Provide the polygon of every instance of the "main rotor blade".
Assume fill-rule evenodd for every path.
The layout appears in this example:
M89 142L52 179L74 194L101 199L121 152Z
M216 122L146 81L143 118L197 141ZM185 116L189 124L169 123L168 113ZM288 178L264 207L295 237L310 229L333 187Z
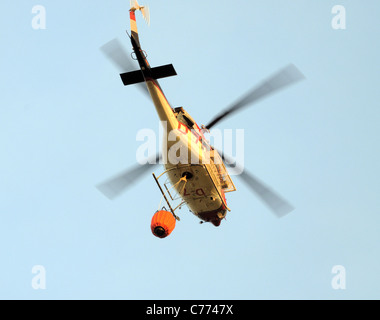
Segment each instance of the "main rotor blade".
M282 217L294 210L294 207L269 187L262 182L257 178L250 173L238 166L231 158L226 156L222 153L220 153L224 161L226 166L239 169L242 173L238 177L242 179L251 190L266 204L277 217Z
M131 60L131 56L126 52L124 48L121 44L118 39L115 38L107 43L100 47L100 49L103 53L118 69L121 73L133 71L139 69ZM141 89L143 93L149 96L149 93L146 86L144 82L136 84Z
M239 110L249 105L254 103L263 98L289 85L299 81L305 78L303 74L292 64L291 64L286 67L270 77L262 83L259 86L255 87L239 100L233 104L220 114L213 119L205 128L210 129L219 122L226 117Z
M140 179L145 174L146 174L153 164L154 165L159 164L159 160L161 159L161 154L157 154L154 158L152 156L145 165L136 165L130 169L127 170L120 173L114 177L102 183L97 186L98 190L104 194L104 195L110 199L114 199ZM151 163L153 159L155 158L155 162Z

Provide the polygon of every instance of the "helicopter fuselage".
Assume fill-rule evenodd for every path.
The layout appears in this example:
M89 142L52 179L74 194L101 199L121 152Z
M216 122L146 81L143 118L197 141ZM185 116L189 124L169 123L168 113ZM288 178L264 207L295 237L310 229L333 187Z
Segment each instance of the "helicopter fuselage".
M173 109L166 98L157 80L161 78L176 75L173 65L168 65L151 68L144 52L141 48L136 25L135 11L143 7L132 7L130 11L131 31L130 38L135 56L141 70L120 74L124 85L145 82L159 118L163 126L163 149L162 156L164 166L171 183L190 210L194 214L204 221L211 222L217 227L226 215L228 209L224 193L236 190L219 154L209 144L200 128L187 112L181 107ZM185 185L178 182L185 181Z
M225 118L292 84L306 78L292 63L269 77L219 113L204 126L200 128L188 113L181 107L173 108L169 103L157 80L177 74L172 64L151 68L146 58L146 54L141 48L136 25L135 11L139 10L149 25L150 17L149 8L138 5L137 0L131 0L130 18L131 28L130 40L132 44L134 56L138 62L140 69L133 71L125 72L120 74L123 85L141 84L143 89L148 92L163 127L163 147L162 154L156 154L154 160L164 164L165 171L157 177L152 174L170 210L159 209L153 216L151 226L153 234L160 238L168 236L175 226L175 221L180 219L174 211L186 204L195 215L204 221L213 223L217 227L230 209L227 206L225 193L237 190L236 189L224 165L236 169L242 180L268 207L276 216L283 217L295 208L260 180L248 172L227 155L223 153L222 158L216 149L212 148L203 134ZM136 179L146 172L153 158L149 158L147 164L122 173L98 186L103 193L110 198L114 198L133 183ZM104 51L117 65L129 70L119 58L125 56L119 48L113 46ZM173 210L168 198L167 193L172 200L182 200ZM161 187L159 180L165 174L168 178ZM178 196L172 197L171 188L176 189ZM166 181L170 184L169 189Z
M229 175L217 151L212 149L205 137L202 131L189 115L182 107L172 109L156 79L147 79L146 84L160 120L163 125L163 148L162 152L164 165L171 183L176 189L189 208L192 213L204 221L211 222L216 226L220 225L220 221L225 217L228 209L225 196L225 192L234 191L235 188ZM186 185L178 184L179 180L186 176Z

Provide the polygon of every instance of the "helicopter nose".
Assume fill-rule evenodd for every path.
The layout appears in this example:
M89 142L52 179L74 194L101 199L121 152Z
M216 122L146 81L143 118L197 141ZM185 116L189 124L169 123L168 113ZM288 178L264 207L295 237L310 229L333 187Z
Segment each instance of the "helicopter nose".
M221 221L220 219L215 219L211 220L211 222L214 226L218 227L220 225Z

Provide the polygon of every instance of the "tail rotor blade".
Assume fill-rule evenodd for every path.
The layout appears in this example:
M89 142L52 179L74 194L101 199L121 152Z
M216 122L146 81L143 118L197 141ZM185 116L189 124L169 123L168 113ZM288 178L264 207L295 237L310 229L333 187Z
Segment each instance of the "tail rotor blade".
M150 14L149 7L147 6L145 6L141 8L141 11L144 18L148 26L150 25Z

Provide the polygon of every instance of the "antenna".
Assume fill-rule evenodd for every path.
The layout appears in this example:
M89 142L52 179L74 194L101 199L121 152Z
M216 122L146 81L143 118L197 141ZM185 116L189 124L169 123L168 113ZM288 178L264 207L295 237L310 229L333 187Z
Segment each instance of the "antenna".
M130 4L131 8L130 10L133 11L140 10L143 16L143 17L148 25L149 27L150 23L150 18L149 7L147 6L140 6L137 1L138 0L130 0Z

